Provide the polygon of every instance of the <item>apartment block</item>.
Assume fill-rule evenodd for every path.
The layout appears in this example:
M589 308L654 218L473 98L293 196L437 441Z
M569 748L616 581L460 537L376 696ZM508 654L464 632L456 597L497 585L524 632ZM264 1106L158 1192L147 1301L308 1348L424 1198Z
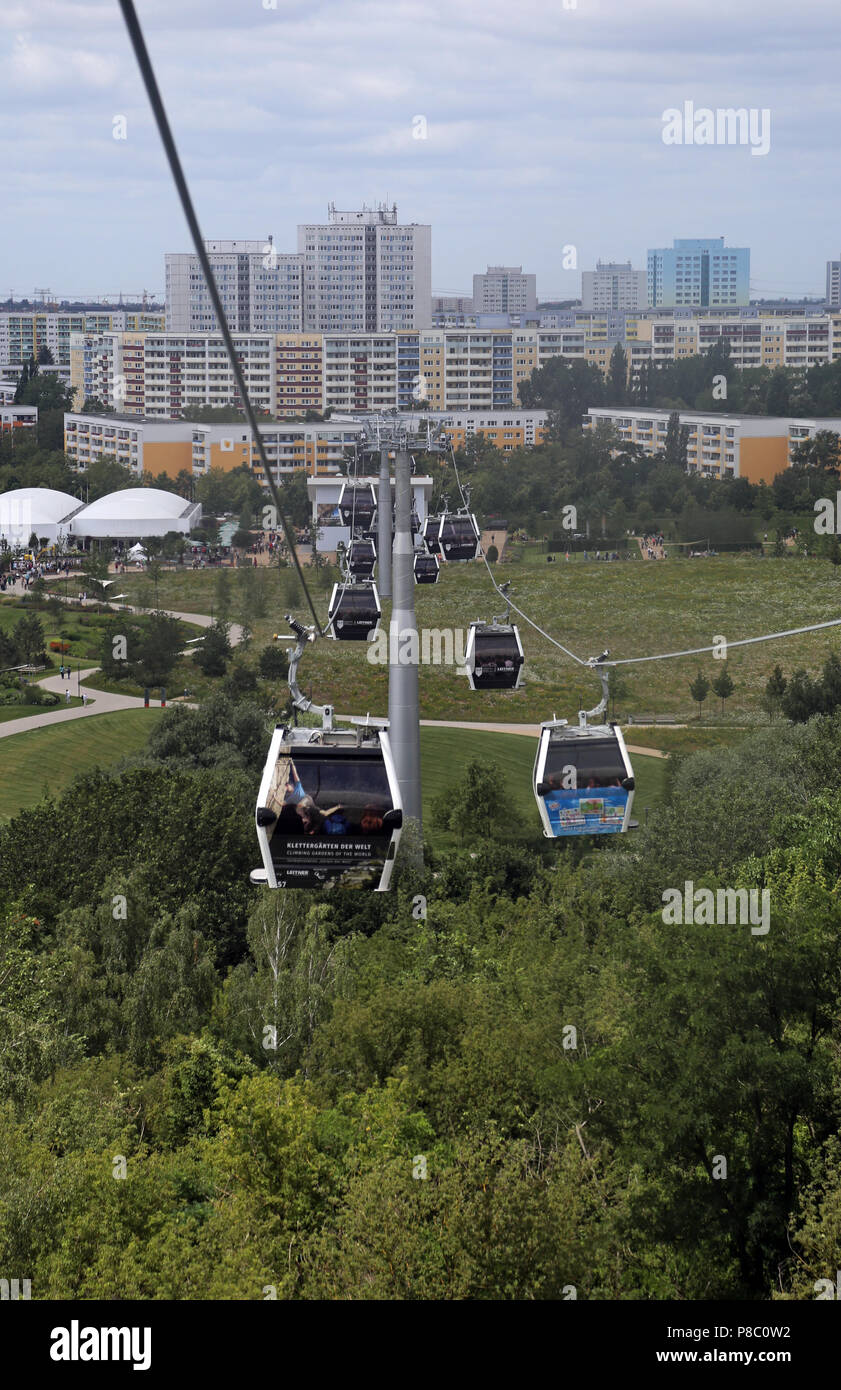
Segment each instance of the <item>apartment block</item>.
M798 433L791 435L791 429L810 428L807 422L782 418L680 411L680 423L688 428L687 471L711 478L745 478L752 483L769 482L789 466L791 446L802 436ZM600 422L613 426L623 444L636 444L647 455L664 450L670 411L622 407L618 408L591 408L583 422L585 430L593 430ZM819 427L827 428L827 422L810 422L814 432ZM834 423L841 430L841 420Z
M485 273L474 274L472 308L475 313L519 314L536 310L536 275L523 272L522 267L488 266Z
M595 271L582 271L582 310L595 311L634 311L646 308L648 301L648 280L646 271L634 270L630 261L619 263L597 261Z
M359 333L431 327L431 227L426 224L398 224L396 205L345 211L329 205L327 223L300 224L298 228L298 252L303 258L304 327L307 331Z
M259 452L248 423L200 424L175 420L150 420L127 415L103 417L78 412L65 414L65 450L81 472L92 462L103 456L113 457L136 476L166 474L173 479L184 469L196 478L216 467L227 471L242 466L251 468L260 482L264 480ZM361 423L350 422L334 424L261 424L260 434L275 480L302 468L312 475L339 470L346 459L347 450L361 432Z
M75 412L65 414L65 450L80 472L100 457L113 457L135 476L166 474L173 479L183 470L198 478L212 469L228 470L248 466L261 484L264 480L259 451L247 422L203 424L174 420L146 419L128 415L98 416ZM275 480L302 469L310 478L333 477L344 471L349 451L364 431L364 421L356 414L316 423L260 423L259 432ZM429 421L440 423L456 449L475 437L485 437L504 453L542 443L547 429L547 412L510 410L485 412L401 412L401 417L414 424Z
M49 348L60 375L65 379L69 377L71 339L74 334L101 333L112 331L162 331L165 325L164 314L136 311L117 310L113 311L72 313L59 311L0 312L0 369L12 369L19 373L24 363L37 356L42 348Z
M820 314L789 317L775 315L732 318L672 316L651 321L652 347L652 362L667 361L706 352L721 338L728 343L733 364L735 368L770 367L805 367L831 362L841 347L838 324L829 314Z
M0 404L0 434L10 433L15 435L36 431L38 422L38 407L17 405L11 402Z
M829 260L826 264L826 305L830 308L841 308L841 260Z
M500 411L445 412L436 416L443 426L443 431L455 448L462 448L469 440L479 437L487 440L502 452L511 452L520 448L533 447L544 442L548 429L547 412L509 409Z
M270 236L265 240L205 240L205 246L227 323L233 332L297 332L303 327L303 259L295 253L278 253ZM166 290L166 329L175 332L214 332L218 326L199 260L195 253L170 253L165 256Z
M432 410L496 410L520 406L522 384L555 357L588 361L606 375L617 343L624 347L631 377L646 363L657 365L709 351L722 338L728 343L734 369L761 367L807 368L841 359L841 312L812 311L688 310L661 311L559 311L557 328L499 326L347 333L234 334L234 338L255 408L278 418L301 417L308 411L414 410L421 404ZM108 408L144 417L178 419L186 408L237 404L235 385L220 334L103 332L71 335L70 376L77 411L88 397L98 397Z
M471 314L473 310L473 301L471 296L449 295L432 295L431 310L434 321L436 315L458 315Z
M75 390L74 404L80 408L88 397L98 397L108 408L147 416L177 419L186 407L207 406L219 407L239 403L238 393L221 334L161 334L110 334L77 336L72 345L70 379ZM274 414L276 383L275 335L268 334L234 334L234 340L251 400L256 410Z
M323 339L321 334L301 334L275 334L273 349L275 368L275 389L272 413L278 416L300 416L309 410L318 412L322 411L323 381Z
M334 411L390 409L412 410L422 401L432 410L459 408L486 409L510 407L519 400L519 387L539 363L540 347L537 330L514 330L497 332L429 330L415 334L373 335L324 335L324 407ZM546 356L553 355L549 343Z
M748 305L750 293L750 248L725 248L723 238L707 239L675 239L672 248L650 249L647 254L647 296L651 307L707 306L714 307Z
M397 405L397 336L392 334L325 334L323 350L323 397L325 408L346 411L369 411L394 409Z

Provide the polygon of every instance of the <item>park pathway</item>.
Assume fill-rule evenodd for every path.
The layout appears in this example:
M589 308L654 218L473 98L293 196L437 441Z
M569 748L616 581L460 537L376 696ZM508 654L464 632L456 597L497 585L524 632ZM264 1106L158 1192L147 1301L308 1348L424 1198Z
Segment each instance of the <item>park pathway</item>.
M96 690L87 691L88 701L87 705L52 710L44 713L7 721L0 725L0 739L21 733L95 715L130 709L144 708L144 698ZM77 692L83 683L100 669L96 665L72 673L69 681L56 674L45 678L38 684L48 692L62 694L75 683ZM213 621L209 615L169 611L168 615L200 627L210 627ZM232 623L228 638L234 646L240 642L242 635L242 627ZM124 605L113 605L127 611L132 611Z

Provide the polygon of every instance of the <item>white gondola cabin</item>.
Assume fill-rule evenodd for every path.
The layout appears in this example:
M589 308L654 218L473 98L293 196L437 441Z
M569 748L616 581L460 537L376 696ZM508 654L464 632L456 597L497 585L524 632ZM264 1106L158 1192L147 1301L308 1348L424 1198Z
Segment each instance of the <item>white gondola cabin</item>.
M348 573L355 579L372 579L374 574L377 559L376 542L370 537L352 539L348 547L347 560Z
M251 881L275 888L317 888L332 885L387 891L402 827L402 802L387 733L362 727L348 731L276 727L259 789L255 820L264 869L253 872Z
M439 551L441 558L448 562L462 562L476 559L480 551L480 533L474 516L465 510L457 513L446 513L441 517L438 537Z
M561 719L542 723L534 769L533 788L545 836L551 838L570 836L622 833L631 828L631 812L635 785L633 771L621 730L616 724L573 726Z

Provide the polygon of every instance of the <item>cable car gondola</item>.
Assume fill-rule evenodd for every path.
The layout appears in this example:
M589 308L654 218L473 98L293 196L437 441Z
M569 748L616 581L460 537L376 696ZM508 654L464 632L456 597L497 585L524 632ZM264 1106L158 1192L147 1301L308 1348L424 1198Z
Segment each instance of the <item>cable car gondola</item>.
M381 606L376 584L372 582L334 584L328 609L328 620L332 638L340 640L367 641L370 633L376 629L381 617Z
M432 555L437 556L440 554L440 528L443 518L439 516L427 516L424 523L423 532L423 539L428 552Z
M570 726L564 719L543 722L534 768L534 791L546 838L626 832L632 825L630 816L634 793L634 775L621 730L616 724Z
M377 559L376 544L371 537L351 539L347 554L347 566L349 574L355 579L372 579Z
M439 543L439 552L442 558L448 562L472 561L478 557L480 550L480 533L474 516L465 510L455 513L446 513L440 518Z
M414 576L416 584L434 584L438 582L440 568L439 561L436 555L432 555L418 550L414 557Z
M377 508L377 504L373 484L349 481L343 483L338 505L342 524L346 526L365 530L370 527Z
M494 622L486 623L477 621L470 624L465 655L465 667L472 690L515 689L522 684L524 654L517 626Z
M402 827L402 801L387 734L362 725L356 729L337 730L278 727L274 731L258 795L256 825L264 868L253 873L251 881L275 888L319 888L328 884L387 891Z

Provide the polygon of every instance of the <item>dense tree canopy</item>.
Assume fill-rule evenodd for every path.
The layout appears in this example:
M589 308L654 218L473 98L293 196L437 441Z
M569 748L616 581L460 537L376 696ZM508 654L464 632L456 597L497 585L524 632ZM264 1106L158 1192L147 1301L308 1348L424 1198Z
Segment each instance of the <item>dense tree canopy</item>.
M510 847L491 821L479 842L401 870L391 895L273 893L251 889L253 795L267 732L260 712L220 697L197 710L170 711L135 765L85 777L0 830L0 1263L31 1271L34 1297L260 1299L271 1284L281 1298L518 1298L673 1299L806 1297L840 1262L841 930L836 888L841 869L841 714L770 725L727 753L694 754L672 765L668 798L633 842L583 853ZM769 931L755 936L746 925L669 925L662 911L663 891L686 881L769 892ZM126 1160L126 1181L112 1177L114 1154Z

